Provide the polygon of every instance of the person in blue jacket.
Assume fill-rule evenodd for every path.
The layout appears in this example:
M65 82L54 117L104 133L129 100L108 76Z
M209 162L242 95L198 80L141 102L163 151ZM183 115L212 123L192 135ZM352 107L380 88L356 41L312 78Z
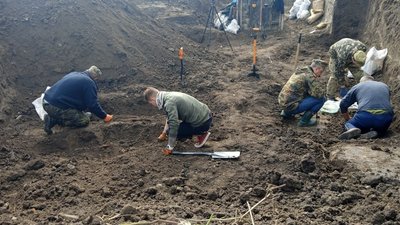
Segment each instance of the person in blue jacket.
M90 121L90 116L84 112L90 112L106 122L110 122L112 120L113 116L105 112L99 103L97 94L98 88L96 81L102 74L101 70L95 66L91 66L89 69L83 72L72 72L66 75L45 92L43 100L43 107L48 114L44 116L45 127L44 125L44 130L48 135L52 134L52 128L56 125L72 127L87 127Z
M343 116L346 121L345 125L346 131L339 135L338 139L345 140L359 137L366 139L376 138L385 134L393 120L394 114L392 105L390 99L390 91L388 86L381 82L375 81L373 77L365 74L360 80L360 83L352 87L340 102L340 109ZM348 108L357 101L358 109L352 119L348 112Z

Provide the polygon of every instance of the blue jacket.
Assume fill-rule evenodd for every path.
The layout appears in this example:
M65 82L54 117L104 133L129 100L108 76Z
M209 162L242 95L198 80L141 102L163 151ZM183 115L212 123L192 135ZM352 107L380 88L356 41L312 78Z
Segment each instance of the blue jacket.
M348 112L348 108L354 103L357 102L358 106L358 111L366 111L374 114L389 113L393 113L392 106L390 100L390 92L389 87L385 84L381 82L375 81L364 81L352 87L341 101L340 104L340 108L342 113Z
M49 89L45 92L44 99L50 104L59 108L64 109L76 109L82 111L87 111L91 112L103 120L107 115L100 105L98 101L97 92L98 88L96 83L90 76L88 72L71 72L63 77L62 79L57 82Z

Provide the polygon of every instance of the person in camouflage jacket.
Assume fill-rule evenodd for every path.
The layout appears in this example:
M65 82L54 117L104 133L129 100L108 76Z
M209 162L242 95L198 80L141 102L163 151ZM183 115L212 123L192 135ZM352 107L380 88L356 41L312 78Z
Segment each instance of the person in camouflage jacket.
M364 65L366 57L366 53L367 49L366 45L360 41L347 38L343 38L332 45L329 50L329 54L330 58L329 65L330 72L331 72L329 80L327 84L327 95L328 99L334 99L339 89L339 94L342 98L345 95L348 89L358 83L360 79L363 75L363 71L359 68ZM346 76L349 70L352 74L354 79L350 79Z
M312 126L316 124L316 119L311 119L315 113L316 114L323 105L325 101L324 94L325 96L325 84L321 76L324 72L328 64L324 61L317 59L313 59L311 65L297 70L289 79L282 89L278 97L279 104L283 109L280 115L285 119L294 117L294 115L305 112L297 125L301 126Z

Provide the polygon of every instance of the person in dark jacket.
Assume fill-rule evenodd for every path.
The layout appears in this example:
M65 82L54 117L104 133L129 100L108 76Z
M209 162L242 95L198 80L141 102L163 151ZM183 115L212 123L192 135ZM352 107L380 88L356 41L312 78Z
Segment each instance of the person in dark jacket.
M49 89L45 93L43 100L43 107L48 114L44 117L45 126L44 127L45 132L49 135L53 133L52 128L56 125L72 127L87 127L90 121L90 116L84 112L89 112L104 120L106 122L110 122L113 116L105 112L99 103L97 94L98 88L95 81L99 78L102 73L96 66L91 66L89 69L83 72L72 72L66 75Z
M359 138L368 139L375 138L382 135L386 132L393 120L394 115L392 106L390 100L390 91L388 86L382 82L374 81L373 76L365 75L360 79L360 83L352 87L350 90L340 102L340 109L346 122L345 125L346 131L339 135L339 139L343 140L361 137ZM348 109L355 101L358 105L358 110L352 119L348 113Z
M160 110L164 110L167 116L167 120L162 133L158 138L160 141L167 140L167 132L168 134L168 146L162 152L167 155L172 154L177 139L186 139L191 138L195 135L197 139L194 145L197 148L202 147L206 142L210 134L209 130L212 123L212 119L211 112L207 105L199 101L195 98L187 94L179 92L170 92L160 91L152 87L148 87L144 92L144 97L147 102Z

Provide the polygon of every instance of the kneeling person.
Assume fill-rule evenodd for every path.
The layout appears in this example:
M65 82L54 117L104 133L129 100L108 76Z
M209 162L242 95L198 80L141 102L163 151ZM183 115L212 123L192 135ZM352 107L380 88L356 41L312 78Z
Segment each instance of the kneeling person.
M352 87L350 90L340 102L340 109L346 122L345 127L346 131L337 137L340 139L349 139L358 137L367 139L374 138L382 135L386 132L393 120L394 115L390 100L390 91L388 86L381 82L375 81L372 76L367 75L360 78L360 83ZM348 112L348 108L357 101L358 106L358 110L352 119Z
M92 66L87 70L83 72L72 72L66 75L49 89L45 93L43 101L43 107L48 114L44 117L45 124L44 129L47 134L52 134L52 128L56 125L75 127L84 127L89 125L90 118L84 111L92 113L106 122L110 122L112 119L112 115L107 114L100 105L98 100L97 93L98 88L95 80L97 80L102 73L96 66Z
M152 87L148 87L144 92L144 97L147 102L160 110L165 110L167 117L167 121L165 125L163 133L160 135L159 139L163 139L168 132L168 145L163 151L164 154L172 154L172 152L176 143L176 139L185 139L190 138L194 135L198 138L194 147L199 148L203 146L207 140L210 134L209 130L212 123L212 119L211 112L207 105L199 101L193 97L187 94L178 92L170 92L160 91Z
M311 126L316 125L317 121L311 117L317 113L323 105L325 101L324 94L325 96L325 85L320 77L324 72L327 66L326 62L318 59L314 59L310 66L299 69L292 75L282 89L278 97L279 104L283 109L280 115L284 118L291 118L295 115L304 112L302 119L298 122L298 126Z

